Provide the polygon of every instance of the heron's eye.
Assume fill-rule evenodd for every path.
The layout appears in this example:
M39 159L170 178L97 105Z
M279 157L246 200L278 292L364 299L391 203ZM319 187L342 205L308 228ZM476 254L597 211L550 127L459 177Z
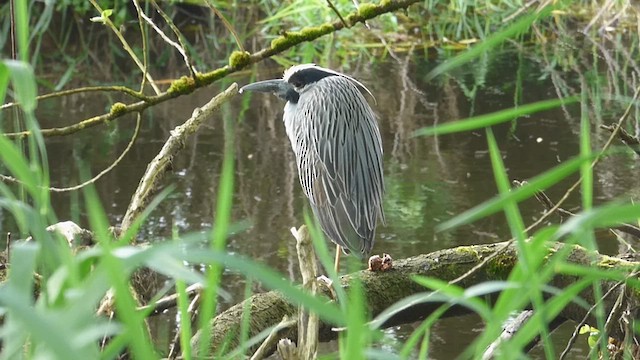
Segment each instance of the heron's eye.
M303 85L301 81L296 79L292 79L290 82L294 87L299 88L303 86L301 85Z

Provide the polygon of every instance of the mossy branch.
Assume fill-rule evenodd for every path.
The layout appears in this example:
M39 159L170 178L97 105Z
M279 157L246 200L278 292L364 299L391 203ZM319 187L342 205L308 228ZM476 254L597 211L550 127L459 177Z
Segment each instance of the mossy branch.
M265 48L254 53L243 51L234 51L229 58L229 64L209 72L196 74L196 81L192 78L184 76L172 82L167 91L154 96L145 97L142 101L130 104L121 104L115 112L113 106L109 113L92 117L66 127L42 129L41 134L45 137L69 135L87 128L103 124L121 117L129 113L141 111L149 107L192 92L199 88L209 85L229 75L302 43L309 42L321 37L345 28L345 23L340 20L312 27L307 27L295 32L287 32L273 40L268 48ZM351 13L343 18L350 27L358 23L367 21L383 14L407 8L419 0L390 1L386 0L378 4L361 4L357 11ZM17 132L4 134L10 138L24 138L31 135L30 131ZM132 96L142 97L140 93L122 90Z

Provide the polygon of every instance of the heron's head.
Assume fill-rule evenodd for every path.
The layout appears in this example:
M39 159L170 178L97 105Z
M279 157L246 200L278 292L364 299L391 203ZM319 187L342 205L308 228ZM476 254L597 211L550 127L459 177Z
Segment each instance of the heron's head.
M293 103L297 103L301 95L316 84L321 79L332 76L339 76L349 80L356 86L370 94L373 97L371 93L362 83L351 77L332 70L320 67L313 64L302 64L293 66L285 71L282 79L277 79L261 81L246 85L240 89L240 93L247 91L267 92L272 93L285 100Z

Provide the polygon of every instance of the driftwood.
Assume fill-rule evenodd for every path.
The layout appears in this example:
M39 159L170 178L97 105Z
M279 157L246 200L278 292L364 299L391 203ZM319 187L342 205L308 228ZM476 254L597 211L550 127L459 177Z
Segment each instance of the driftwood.
M523 327L526 322L533 316L533 310L526 310L521 312L517 317L513 319L503 327L503 331L499 338L491 344L483 354L482 360L486 360L493 359L496 355L498 350L501 343L506 342L513 337L518 330Z
M505 246L505 242L496 244L468 246L442 250L411 258L394 261L393 269L385 272L373 272L366 270L343 276L340 283L333 286L341 286L348 292L350 282L357 278L361 280L370 313L374 317L399 300L427 290L411 280L412 276L418 275L432 277L447 281L460 277L498 249ZM251 304L239 303L215 317L211 322L212 348L214 353L225 341L227 350L238 346L239 332L243 310L247 308L251 309L251 316L249 336L254 336L262 331L280 323L284 316L295 317L297 309L282 295L274 291L254 295L246 300ZM464 277L456 284L464 288L486 281L506 279L518 260L515 244L512 243L485 265L469 276ZM608 270L614 268L631 274L640 264L590 252L579 246L558 243L548 248L550 255L569 245L567 262ZM383 326L390 326L417 321L427 316L441 305L434 303L422 303L397 314L388 320ZM587 314L587 310L575 304L570 304L561 312L560 317L579 322L586 317L588 323L596 324L592 314ZM579 276L556 275L548 285L561 289L568 287L579 280ZM338 336L331 330L332 324L321 322L319 336L321 341L328 341ZM594 304L595 300L592 291L584 290L579 296L590 304ZM614 307L615 297L611 296L603 299L604 310L608 312ZM297 341L297 329L289 328L279 335ZM452 307L445 316L453 316L467 313L466 308ZM621 339L625 336L620 329L612 328L609 336ZM192 338L192 348L197 351L199 343L199 332ZM611 281L602 283L603 293L617 284ZM636 305L639 301L633 293L628 300ZM637 318L636 314L632 314L630 318ZM326 290L321 289L327 295Z
M505 355L500 352L500 345L507 342L516 335L516 334L529 320L534 314L534 310L525 310L516 317L507 321L504 325L502 334L488 347L483 354L482 360L488 360L496 358L500 358ZM547 324L549 333L553 332L568 319L561 317L557 317ZM536 345L541 341L539 334L533 339L523 348L523 352L526 353L532 349Z
M200 127L204 120L208 119L218 108L238 92L238 85L234 83L224 91L220 93L202 107L195 109L191 117L182 124L174 129L161 150L149 164L143 176L124 216L121 225L121 232L123 233L132 225L134 221L146 208L152 199L161 189L162 181L166 173L171 170L172 159L182 150L188 137L196 132Z

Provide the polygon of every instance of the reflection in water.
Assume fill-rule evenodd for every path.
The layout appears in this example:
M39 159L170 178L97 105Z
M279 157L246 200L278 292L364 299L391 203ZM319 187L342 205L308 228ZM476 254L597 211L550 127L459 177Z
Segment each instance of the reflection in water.
M499 214L456 230L440 233L433 231L439 223L493 196L496 192L483 131L436 137L411 137L418 128L451 121L562 95L580 93L581 79L565 75L566 71L587 74L590 63L574 65L577 69L560 69L550 66L547 51L560 51L556 48L544 49L542 56L523 57L523 50L515 47L488 59L470 64L432 82L422 81L435 62L412 56L372 65L353 66L363 70L351 74L369 87L377 99L376 109L383 138L385 171L387 193L385 205L388 226L379 227L374 253L388 252L397 259L458 245L492 242L507 239L509 232L503 216ZM288 229L302 224L306 202L298 183L295 161L281 120L283 105L278 98L254 94L246 111L242 110L243 97L237 97L199 133L193 137L181 155L173 160L173 176L166 181L176 186L174 192L155 210L143 229L142 238L152 241L170 237L173 228L182 233L210 230L215 213L215 202L224 145L224 116L235 120L236 175L233 221L250 220L248 230L234 234L229 240L228 251L245 255L279 270L294 281L298 276L294 241ZM578 153L579 108L575 106L540 113L494 129L511 179L526 179L552 167ZM220 89L214 86L157 106L145 113L140 139L121 165L96 184L111 222L118 223L147 164L156 154L172 128L188 118L194 108L205 102ZM96 173L110 164L121 152L133 132L134 120L132 116L72 137L47 139L53 185L78 183L78 167L88 166ZM42 127L51 127L103 112L117 99L80 95L64 98L61 103L41 102L38 115ZM604 200L624 194L630 188L638 188L638 178L624 175L634 165L625 156L604 161L598 168L595 192L598 199ZM79 194L55 194L52 201L60 219L70 218L86 226L85 214L78 213ZM224 308L242 299L246 288L241 277L227 272L223 287L233 296L221 303ZM434 329L434 358L439 358L438 339L449 345L462 329L447 330L442 323ZM532 200L521 205L524 220L531 223L543 210ZM10 220L0 211L0 231L11 230ZM547 191L553 199L564 193L565 184ZM159 343L171 337L166 328L158 326ZM601 146L602 135L594 125L594 146ZM594 117L594 124L613 121ZM258 284L252 284L253 291L263 291ZM603 88L588 88L592 91L605 92ZM602 116L619 113L611 109ZM580 56L588 61L589 53ZM237 82L247 83L247 77Z

